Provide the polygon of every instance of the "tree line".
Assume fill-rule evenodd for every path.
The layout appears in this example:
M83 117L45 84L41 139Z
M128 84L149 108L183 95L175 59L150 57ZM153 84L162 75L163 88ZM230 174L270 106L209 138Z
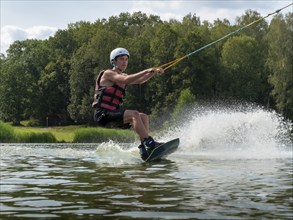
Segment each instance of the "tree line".
M159 66L173 60L212 42L260 18L260 13L248 9L242 16L236 18L236 23L232 25L227 19L218 19L211 23L207 21L202 21L196 15L188 14L180 21L173 19L162 21L158 15L147 15L141 12L129 13L122 13L118 16L112 16L107 19L99 19L93 23L82 21L70 24L67 29L57 31L54 36L46 40L29 39L22 41L15 41L7 51L7 55L1 54L0 93L0 120L13 122L16 126L22 120L30 120L31 124L45 125L48 120L50 125L85 124L93 124L91 103L93 99L95 81L98 74L102 69L110 68L109 55L112 50L117 47L125 47L130 53L130 58L127 73L131 74L150 67ZM145 84L128 86L124 105L128 108L141 110L150 114L155 118L159 116L166 120L174 114L179 112L178 108L184 104L184 99L189 104L202 101L225 100L237 100L256 103L276 110L288 119L293 119L293 13L279 14L273 17L270 23L263 20L220 42L184 60L168 70L162 76L157 76Z

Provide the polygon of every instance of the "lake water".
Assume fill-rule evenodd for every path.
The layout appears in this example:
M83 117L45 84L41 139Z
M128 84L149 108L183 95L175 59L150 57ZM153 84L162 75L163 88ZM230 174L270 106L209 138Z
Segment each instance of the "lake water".
M288 137L292 125L283 121L276 113L258 109L249 110L206 111L191 117L188 122L158 138L163 141L180 136L181 143L178 150L163 161L145 164L139 157L137 143L129 144L120 144L112 142L97 144L0 144L1 153L0 219L293 219L293 180L292 143Z

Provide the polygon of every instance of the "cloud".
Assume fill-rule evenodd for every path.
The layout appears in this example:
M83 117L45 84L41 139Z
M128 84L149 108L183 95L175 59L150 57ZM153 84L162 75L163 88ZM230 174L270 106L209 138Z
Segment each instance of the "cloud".
M182 0L172 1L145 1L137 0L139 1L134 1L132 6L130 10L131 13L135 12L140 11L147 14L159 15L162 20L177 19L179 19L178 20L182 18L183 14L178 13L178 8L182 8Z
M206 1L185 1L181 0L173 1L141 1L139 0L134 2L130 11L133 12L137 11L141 11L147 14L159 15L162 20L167 20L172 19L181 20L182 18L190 13L200 17L201 21L206 20L212 22L218 18L226 18L233 21L238 13L238 16L242 11L240 9L231 11L229 8L226 8L225 2L220 4L216 2ZM217 8L215 4L219 4Z
M283 7L291 1L273 1L268 4L268 1L243 1L239 0L235 1L218 1L214 0L206 1L201 0L193 1L182 0L170 1L153 1L135 0L130 8L130 12L142 11L143 13L150 14L159 15L162 20L166 20L173 19L180 20L189 13L194 14L202 21L206 20L212 23L219 18L220 19L228 19L232 25L235 22L236 18L244 15L245 11L249 9L259 12L262 17L278 9Z
M42 39L40 40L46 39L54 34L57 30L58 29L54 27L42 26L34 26L30 28L25 29L15 26L8 25L1 28L1 53L6 54L6 51L13 42L18 40L35 39Z

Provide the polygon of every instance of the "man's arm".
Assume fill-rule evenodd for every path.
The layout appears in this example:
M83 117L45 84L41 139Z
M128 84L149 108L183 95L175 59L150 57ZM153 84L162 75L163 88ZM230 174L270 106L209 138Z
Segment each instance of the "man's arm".
M144 75L140 77L140 78L130 84L142 84L146 82L155 75L156 75L156 72L154 71L150 71L152 72L147 73Z
M163 71L164 70L149 68L151 69L147 69L134 74L129 75L125 74L119 74L116 72L112 70L107 70L105 71L101 80L101 84L107 84L107 80L109 82L129 84L136 84L143 83L150 79L153 76L158 73L162 73Z

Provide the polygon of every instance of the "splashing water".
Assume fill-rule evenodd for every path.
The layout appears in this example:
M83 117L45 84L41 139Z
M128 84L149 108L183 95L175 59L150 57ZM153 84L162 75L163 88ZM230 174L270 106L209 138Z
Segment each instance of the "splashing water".
M292 142L290 139L290 133L292 130L292 123L286 121L279 115L275 112L265 110L258 107L254 107L250 106L245 108L205 110L201 107L198 107L192 111L191 117L189 121L175 130L169 132L168 137L178 136L181 140L180 149L181 154L192 155L203 155L220 159L225 159L229 158L234 159L241 158L260 159L264 159L284 157L292 157Z
M138 149L133 144L129 147L116 143L112 141L108 141L110 142L105 142L99 145L96 150L97 156L100 163L113 164L113 165L126 164L134 164L141 163L142 160L139 158Z

